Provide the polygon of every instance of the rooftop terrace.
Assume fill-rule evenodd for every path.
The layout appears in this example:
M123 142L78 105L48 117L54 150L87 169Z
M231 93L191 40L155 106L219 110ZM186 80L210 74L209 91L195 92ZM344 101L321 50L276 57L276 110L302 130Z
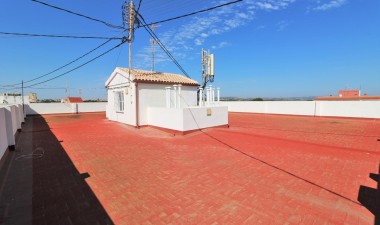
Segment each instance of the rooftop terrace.
M227 224L374 224L374 213L379 218L376 200L371 194L374 189L379 197L379 184L370 178L379 173L380 145L380 119L350 119L234 113L229 113L230 128L217 128L199 131L183 136L176 136L148 127L138 129L107 120L104 113L28 116L16 144L16 151L9 153L0 173L0 223L9 224Z

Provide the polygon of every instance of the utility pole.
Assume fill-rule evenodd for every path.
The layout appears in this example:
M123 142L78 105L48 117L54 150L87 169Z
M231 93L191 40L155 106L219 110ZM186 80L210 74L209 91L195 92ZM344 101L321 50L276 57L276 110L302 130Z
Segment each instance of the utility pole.
M68 98L70 94L69 92L68 81L66 78L66 85L65 89L66 93L66 98Z
M22 91L21 95L23 110L23 115L25 115L24 100L24 83L22 79Z
M134 8L134 4L132 0L129 3L125 2L123 6L123 7L125 10L123 16L125 15L124 19L127 26L127 29L129 33L128 35L129 49L129 74L130 76L132 65L132 44L134 36L134 25L136 22L136 13Z
M155 71L154 54L155 52L155 41L152 37L150 40L152 48L152 71ZM158 27L153 24L151 27L151 28L153 31L154 33L154 30Z

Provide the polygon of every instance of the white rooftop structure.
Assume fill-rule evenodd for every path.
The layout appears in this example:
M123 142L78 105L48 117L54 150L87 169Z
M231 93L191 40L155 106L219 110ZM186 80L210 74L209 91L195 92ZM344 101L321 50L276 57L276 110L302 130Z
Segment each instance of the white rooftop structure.
M228 116L227 107L218 105L219 101L219 89L208 87L206 91L200 90L200 96L207 92L207 98L197 102L197 93L199 85L197 81L191 79L178 74L166 73L124 68L117 67L110 76L105 85L108 90L108 104L106 108L106 115L108 119L131 125L136 127L145 126L153 126L183 132L205 128L226 125L228 124Z

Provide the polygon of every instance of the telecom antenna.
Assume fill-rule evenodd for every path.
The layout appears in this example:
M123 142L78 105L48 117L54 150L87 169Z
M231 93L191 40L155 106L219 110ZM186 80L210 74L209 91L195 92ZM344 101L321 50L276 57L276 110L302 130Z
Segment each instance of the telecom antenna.
M155 54L155 41L152 37L150 40L152 49L152 71L155 71L154 54ZM154 31L157 27L157 25L156 27L153 23L151 27L151 28L153 32L154 32Z
M214 54L210 54L210 52L209 50L207 51L203 49L201 50L202 58L202 86L200 86L204 89L206 86L207 82L211 82L211 84L214 80Z

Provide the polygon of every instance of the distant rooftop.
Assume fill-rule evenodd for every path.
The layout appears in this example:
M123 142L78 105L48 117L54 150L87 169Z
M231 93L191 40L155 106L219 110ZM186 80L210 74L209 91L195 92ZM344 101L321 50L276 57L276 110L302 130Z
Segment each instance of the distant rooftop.
M327 96L317 97L313 100L326 100L337 101L335 100L344 101L363 100L380 100L380 96L368 96L367 94L361 95L361 91L359 90L339 90L338 95L339 96Z
M342 101L349 101L366 100L380 100L380 96L356 96L348 97L330 96L325 96L321 97L318 97L313 100L321 100Z
M66 103L82 103L83 101L84 100L80 97L67 97L65 100Z

